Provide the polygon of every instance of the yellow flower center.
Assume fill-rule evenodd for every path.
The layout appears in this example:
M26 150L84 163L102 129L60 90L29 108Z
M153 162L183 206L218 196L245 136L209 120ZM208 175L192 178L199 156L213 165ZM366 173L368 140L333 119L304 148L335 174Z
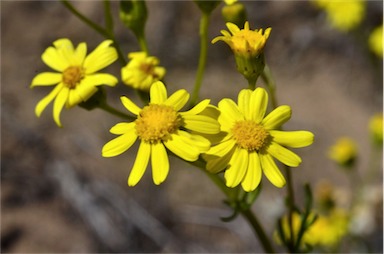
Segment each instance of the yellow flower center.
M63 73L62 80L65 86L66 86L70 89L74 89L80 82L84 77L84 69L80 66L71 66L64 70Z
M173 133L177 130L181 123L181 119L177 112L171 106L155 104L151 104L142 109L137 120L135 121L136 125L136 130L138 137L147 142L154 143L164 140L166 140L171 136L169 135Z
M142 63L140 66L140 70L146 74L150 76L152 76L156 78L157 76L157 74L155 72L155 66L151 64L147 63Z
M235 123L231 131L236 142L238 146L249 151L254 151L254 150L258 151L264 147L268 143L269 139L269 134L267 130L265 130L263 126L253 121L247 120L242 120L244 121L239 121Z

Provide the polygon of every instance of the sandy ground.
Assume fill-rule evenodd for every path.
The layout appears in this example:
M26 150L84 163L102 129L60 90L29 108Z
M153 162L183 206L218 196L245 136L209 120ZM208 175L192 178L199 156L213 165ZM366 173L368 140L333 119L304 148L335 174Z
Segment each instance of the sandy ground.
M63 128L57 128L51 116L50 106L39 120L34 114L34 106L51 88L28 89L35 74L49 70L41 61L40 54L58 38L67 37L77 44L85 40L91 50L104 39L88 28L66 10L59 2L39 1L1 1L1 244L2 252L22 253L29 252L257 252L262 251L251 230L241 217L230 223L221 222L219 218L230 214L230 210L222 202L224 197L202 172L175 158L171 158L171 170L166 182L159 186L153 185L149 171L136 188L126 186L126 180L135 157L136 149L131 149L123 155L108 159L101 157L101 147L113 137L107 130L121 120L98 110L88 112L80 108L62 111ZM370 118L375 112L382 112L382 61L369 54L365 40L370 29L382 21L382 2L370 0L367 11L368 15L358 33L343 34L329 27L324 15L307 2L279 1L246 2L251 27L273 27L266 49L266 59L272 70L277 84L278 103L290 105L293 111L292 119L284 126L288 130L304 129L312 131L317 139L311 147L296 150L303 160L301 167L292 170L298 199L302 198L302 185L308 181L314 185L325 178L346 193L345 201L358 192L360 186L349 181L347 174L326 157L327 148L340 136L349 136L355 139L359 147L357 173L363 185L382 188L382 159L380 151L373 169L370 163L373 152L369 142L367 126ZM171 92L183 87L192 92L198 58L198 10L192 2L150 1L148 5L150 15L146 32L152 54L158 56L167 70L166 82ZM200 98L211 98L214 105L224 97L235 99L239 90L246 87L246 82L235 70L233 57L224 42L209 46L209 59ZM276 189L265 178L263 192L253 207L270 234L276 217L281 215L286 188ZM372 251L382 252L382 191L376 197L378 205L374 210L376 215L373 225L364 236ZM102 2L83 1L75 3L79 10L96 22L103 24ZM119 24L117 13L115 18L117 39L126 53L138 50L135 38ZM132 90L120 84L114 89L107 89L109 102L122 110L117 98L121 95L135 96ZM225 26L217 9L211 18L210 38L216 37ZM347 252L364 252L368 249L352 245L345 248ZM107 70L118 76L120 66L116 63ZM113 11L117 12L118 2L112 2Z

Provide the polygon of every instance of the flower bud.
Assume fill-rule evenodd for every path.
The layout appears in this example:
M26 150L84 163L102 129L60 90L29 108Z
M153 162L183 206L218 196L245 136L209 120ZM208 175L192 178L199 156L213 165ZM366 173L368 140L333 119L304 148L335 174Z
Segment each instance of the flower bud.
M227 22L228 22L236 24L238 26L244 24L247 19L246 10L243 4L238 2L228 5L225 5L222 9L222 15L226 23Z
M125 26L132 30L135 34L136 36L140 36L144 33L144 29L147 17L147 10L146 6L145 1L141 0L133 0L125 1L127 0L123 0L121 1L120 2L120 8L119 12L121 21L123 22Z

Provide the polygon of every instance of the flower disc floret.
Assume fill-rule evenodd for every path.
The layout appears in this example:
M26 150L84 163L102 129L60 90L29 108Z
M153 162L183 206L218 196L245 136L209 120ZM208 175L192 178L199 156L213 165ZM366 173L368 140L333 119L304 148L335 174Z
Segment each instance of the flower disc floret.
M239 121L235 123L231 131L234 138L238 146L249 151L258 151L263 148L268 142L269 133L265 130L263 126L253 121L247 120L242 120L244 121Z
M85 71L83 70L85 69L80 66L71 66L64 70L63 72L62 83L70 89L74 89L81 81L84 77Z
M145 106L139 114L139 116L135 122L137 126L135 126L137 134L139 138L147 142L153 143L162 141L162 140L166 141L170 136L173 133L177 130L180 125L181 121L180 117L176 111L171 106L154 104L150 104L149 106Z
M199 157L201 153L206 151L210 148L211 142L198 134L216 134L220 132L220 124L212 117L202 114L209 106L209 100L204 100L188 111L179 112L186 104L189 98L187 91L183 89L177 91L168 97L166 88L162 82L158 81L153 84L150 89L150 103L142 109L124 95L121 100L126 109L138 117L135 121L127 123L125 122L117 124L110 129L111 133L116 134L120 136L108 142L102 149L102 155L105 157L111 157L116 156L126 151L134 144L137 139L140 139L140 144L136 159L128 179L128 186L134 186L139 182L143 175L146 169L150 159L151 159L153 181L157 185L165 181L169 171L169 163L167 150L187 161L196 161Z

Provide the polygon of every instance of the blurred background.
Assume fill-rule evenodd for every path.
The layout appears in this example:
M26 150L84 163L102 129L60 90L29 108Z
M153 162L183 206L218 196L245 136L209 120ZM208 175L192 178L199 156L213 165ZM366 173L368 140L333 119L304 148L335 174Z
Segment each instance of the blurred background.
M219 218L231 215L231 210L223 202L224 196L201 171L171 156L171 169L167 180L159 186L153 185L150 169L135 188L127 187L126 181L135 158L137 146L115 158L101 158L101 147L115 136L109 133L109 128L121 120L99 110L87 111L79 107L63 111L61 117L64 128L58 128L52 118L51 104L39 119L34 113L35 106L52 88L28 88L34 76L50 69L41 61L41 54L58 38L68 38L76 44L86 42L90 52L104 39L74 16L58 1L1 1L1 251L10 253L47 252L263 252L248 224L240 217L229 223L222 222ZM382 1L366 1L365 17L359 27L349 32L338 31L327 22L326 14L311 2L301 1L244 1L252 29L272 27L272 32L265 49L266 60L276 80L278 103L290 105L293 112L292 119L284 126L286 130L310 129L315 135L314 145L296 151L303 159L301 166L292 170L298 202L303 202L303 183L311 183L314 191L319 183L326 181L336 187L340 197L340 206L348 207L348 202L364 187L367 196L360 205L365 212L358 220L359 227L354 229L361 238L343 244L343 252L383 252L382 189L382 152L372 148L368 128L369 119L376 113L382 113L383 84L382 59L374 55L367 46L368 34L382 23ZM149 15L146 33L151 54L157 56L167 71L165 81L171 93L182 87L192 92L198 60L199 46L198 34L200 13L193 1L147 1ZM200 99L209 98L214 105L224 97L236 99L239 91L247 86L247 82L236 70L232 53L225 43L209 44L209 55ZM264 179L263 191L253 208L269 235L273 234L276 218L284 213L284 200L287 188L277 189ZM327 157L327 150L340 136L348 136L356 141L359 150L355 173L343 170ZM118 1L111 1L116 35L124 53L140 50L133 33L123 27L118 18ZM78 1L73 3L78 10L97 23L103 25L103 3L98 1ZM119 83L116 88L107 88L109 103L123 110L118 98L125 94L141 105L133 90ZM226 27L220 12L222 4L212 14L208 38L213 39ZM121 65L117 62L105 70L119 77ZM359 184L351 180L351 173L359 179Z

